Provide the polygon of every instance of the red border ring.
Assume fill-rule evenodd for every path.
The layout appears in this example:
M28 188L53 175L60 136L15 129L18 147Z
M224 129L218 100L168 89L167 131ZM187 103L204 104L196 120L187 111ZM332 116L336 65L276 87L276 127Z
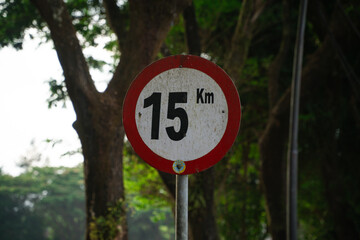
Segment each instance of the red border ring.
M164 58L153 63L146 67L135 79L128 90L124 101L123 110L123 121L124 127L127 137L135 151L140 157L150 165L159 170L165 172L172 174L176 174L172 168L174 161L163 158L152 151L143 141L137 129L135 117L135 110L137 101L140 94L144 87L156 76L165 71L179 67L195 69L204 73L216 81L224 93L228 106L228 122L223 137L215 147L208 153L200 158L185 162L186 168L184 172L177 174L180 175L193 174L207 169L214 165L222 159L235 141L240 126L241 112L241 108L239 96L235 86L229 76L218 66L212 62L198 56L186 55L177 55Z

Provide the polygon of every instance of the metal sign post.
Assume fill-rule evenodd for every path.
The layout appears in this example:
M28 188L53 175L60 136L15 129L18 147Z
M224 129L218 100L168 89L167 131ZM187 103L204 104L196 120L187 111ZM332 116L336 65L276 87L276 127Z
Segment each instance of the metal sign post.
M288 163L287 170L287 240L297 240L297 189L298 167L298 149L297 145L298 137L298 123L300 99L301 72L302 66L303 52L305 29L306 20L307 0L302 0L300 3L300 10L299 17L297 38L295 46L295 52L293 69L291 101L289 139Z
M176 55L159 60L146 67L135 79L128 90L123 107L123 122L126 135L135 151L142 159L155 168L161 171L176 175L176 240L188 240L188 175L200 172L209 168L222 159L232 145L236 138L240 124L241 112L240 98L235 86L230 78L219 66L201 57L188 55Z
M188 175L176 175L176 206L175 227L175 240L188 240Z

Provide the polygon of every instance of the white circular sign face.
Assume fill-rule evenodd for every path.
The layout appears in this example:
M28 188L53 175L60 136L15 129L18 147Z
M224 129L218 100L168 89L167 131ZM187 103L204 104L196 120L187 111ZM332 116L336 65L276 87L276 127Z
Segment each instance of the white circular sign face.
M149 164L158 170L173 174L193 174L206 170L221 160L234 142L237 136L240 124L241 114L241 109L239 96L235 86L229 76L218 66L210 61L197 56L185 55L177 55L161 59L144 68L133 81L126 94L123 107L123 123L127 138L138 155Z
M135 114L136 126L141 137L144 142L153 152L162 157L173 161L180 160L185 161L189 161L200 158L208 153L215 148L222 138L226 129L228 120L228 107L226 99L222 90L216 82L205 73L195 69L189 68L173 68L159 74L147 83L140 93L136 103Z

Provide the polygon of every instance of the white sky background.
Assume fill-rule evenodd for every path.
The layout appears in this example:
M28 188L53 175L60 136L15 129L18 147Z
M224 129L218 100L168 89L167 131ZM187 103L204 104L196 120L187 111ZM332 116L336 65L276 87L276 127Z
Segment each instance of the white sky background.
M65 152L77 150L81 146L77 134L72 125L76 118L71 102L67 101L66 108L63 108L61 103L56 107L49 109L47 101L50 95L50 91L47 81L53 78L59 80L63 79L62 72L56 53L51 42L39 46L39 41L35 39L34 40L26 39L23 46L23 50L17 51L10 47L0 49L0 168L6 173L14 175L18 175L22 170L16 166L21 157L25 156L29 157L36 152L41 153L43 161L37 164L41 166L47 165L54 166L75 166L84 160L81 154L77 154L70 156L62 156ZM97 87L102 91L106 85L105 81L111 78L108 74L101 73L93 70L92 75L98 81ZM88 49L86 54L92 54L95 58L111 62L111 57L110 53L93 49ZM52 144L46 143L45 139L63 140L52 148ZM31 146L31 142L34 142L34 146Z

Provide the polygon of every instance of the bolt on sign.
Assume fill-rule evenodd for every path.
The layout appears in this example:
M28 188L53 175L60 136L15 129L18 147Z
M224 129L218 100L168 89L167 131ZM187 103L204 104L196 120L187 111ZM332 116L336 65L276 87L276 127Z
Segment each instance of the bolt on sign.
M219 66L201 57L189 55L177 55L161 59L147 66L134 80L128 91L124 102L123 113L123 121L126 134L133 148L142 159L158 170L173 174L191 174L205 170L220 161L230 148L235 140L240 126L241 110L239 95L231 79Z

